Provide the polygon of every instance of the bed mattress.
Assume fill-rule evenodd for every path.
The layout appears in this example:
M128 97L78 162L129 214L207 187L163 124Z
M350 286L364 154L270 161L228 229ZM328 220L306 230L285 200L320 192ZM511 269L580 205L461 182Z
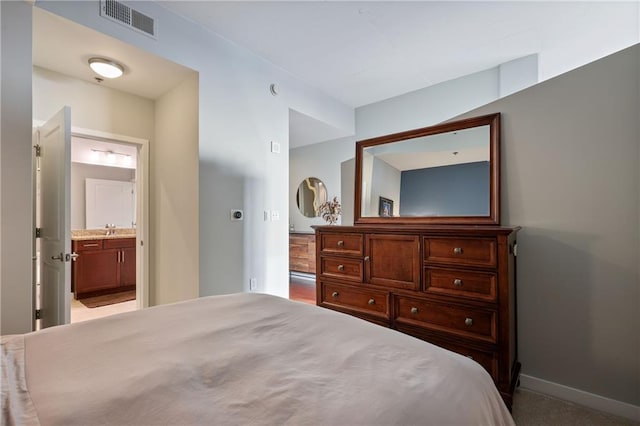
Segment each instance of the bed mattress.
M264 294L236 294L208 297L121 314L101 319L47 329L27 334L2 337L2 424L37 425L149 425L162 424L199 425L320 425L512 425L513 421L488 373L476 362L412 337L336 312Z

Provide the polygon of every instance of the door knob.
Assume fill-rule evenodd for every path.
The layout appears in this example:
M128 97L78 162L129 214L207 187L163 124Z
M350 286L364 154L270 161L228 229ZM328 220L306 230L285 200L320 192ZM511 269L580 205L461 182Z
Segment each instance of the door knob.
M51 259L54 260L58 260L62 262L66 261L63 253L61 253L57 256L51 256Z

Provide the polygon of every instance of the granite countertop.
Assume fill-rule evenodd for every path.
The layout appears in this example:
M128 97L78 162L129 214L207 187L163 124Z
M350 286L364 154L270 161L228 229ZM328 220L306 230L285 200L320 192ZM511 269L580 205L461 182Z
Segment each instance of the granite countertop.
M136 237L136 228L117 228L113 230L114 234L107 235L107 229L89 229L71 230L71 240L76 241L88 240L97 239L111 239L132 238Z

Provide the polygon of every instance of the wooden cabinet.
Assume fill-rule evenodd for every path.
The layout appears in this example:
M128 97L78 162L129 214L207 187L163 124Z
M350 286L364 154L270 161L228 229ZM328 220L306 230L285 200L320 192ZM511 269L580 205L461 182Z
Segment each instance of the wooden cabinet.
M79 298L94 293L99 293L115 292L135 288L136 280L135 238L119 238L115 239L103 239L72 241L72 250L79 255L72 265L72 285L75 297Z
M517 228L505 228L493 226L358 226L349 227L316 227L317 253L317 305L353 315L384 326L393 328L474 359L490 373L509 408L521 365L517 359L515 303L515 252Z
M308 233L290 233L289 255L290 261L289 269L292 271L313 274L315 273L316 265L315 235Z

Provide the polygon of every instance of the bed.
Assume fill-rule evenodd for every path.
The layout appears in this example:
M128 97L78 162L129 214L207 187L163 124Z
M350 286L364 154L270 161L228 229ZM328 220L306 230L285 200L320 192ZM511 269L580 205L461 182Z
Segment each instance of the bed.
M268 295L251 293L207 297L19 335L2 336L2 425L142 425L165 424L194 425L375 425L514 425L513 421L488 373L474 361L406 335L336 312Z

